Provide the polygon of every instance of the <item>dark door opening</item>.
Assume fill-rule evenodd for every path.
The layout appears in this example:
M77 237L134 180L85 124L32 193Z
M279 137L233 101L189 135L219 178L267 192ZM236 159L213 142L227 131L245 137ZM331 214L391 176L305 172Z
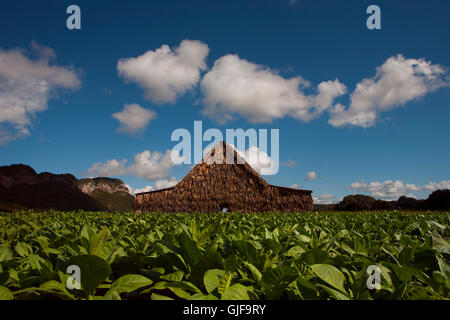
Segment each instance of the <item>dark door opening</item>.
M228 205L229 204L225 203L220 205L221 211L222 213L226 213L228 210Z

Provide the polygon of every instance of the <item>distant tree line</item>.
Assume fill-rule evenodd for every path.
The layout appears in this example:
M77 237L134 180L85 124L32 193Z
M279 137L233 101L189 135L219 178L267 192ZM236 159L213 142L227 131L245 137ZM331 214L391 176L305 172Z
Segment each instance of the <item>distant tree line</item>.
M423 199L419 200L414 198L402 196L397 200L391 201L381 200L365 195L358 194L354 195L349 195L343 198L343 200L336 204L330 205L314 205L314 210L357 211L388 210L414 210L418 211L423 210L450 210L450 190L448 189L434 191L430 194L427 199Z

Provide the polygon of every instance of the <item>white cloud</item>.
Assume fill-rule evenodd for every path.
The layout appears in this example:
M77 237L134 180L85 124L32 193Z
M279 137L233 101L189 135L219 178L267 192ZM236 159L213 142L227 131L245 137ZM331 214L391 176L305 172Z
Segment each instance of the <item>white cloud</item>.
M293 184L289 187L295 189L300 189L300 186L297 184Z
M441 189L450 189L450 180L444 180L446 181L436 182L430 182L427 184L423 186L417 186L414 184L406 184L406 190L411 191L417 192L428 191L433 191Z
M126 104L121 112L112 113L112 117L118 120L121 125L118 129L119 132L127 133L131 134L135 134L143 130L148 124L152 120L156 118L156 114L154 111L145 109L137 104Z
M360 182L355 182L350 185L347 189L354 190L358 192L367 193L376 198L387 200L397 200L401 196L405 194L405 186L403 182L399 180L394 181L390 180L387 180L383 182L378 182L378 181L367 183L363 180Z
M335 195L331 194L322 194L317 197L313 197L313 202L316 204L331 204L337 200Z
M75 89L79 88L81 82L77 73L72 68L59 66L50 64L50 60L56 58L53 49L42 46L32 41L32 49L38 55L39 59L31 59L25 55L25 50L19 49L4 50L0 48L0 145L16 139L21 138L30 134L29 129L32 123L31 119L37 113L46 110L49 99L55 96L55 91L60 88L67 89Z
M317 95L305 95L300 89L310 86L309 82L300 77L284 78L268 68L253 63L230 54L222 57L215 61L213 68L203 76L201 83L201 89L204 95L203 102L204 107L203 113L207 116L223 123L233 119L233 114L239 114L250 122L270 122L274 119L290 116L305 121L318 117L321 113L332 105L334 99L346 92L346 87L337 80L319 83Z
M154 186L148 185L142 188L139 188L133 189L127 185L129 189L131 194L136 194L145 192L154 191L167 188L174 186L178 183L177 179L173 177L170 177L172 178L158 180L156 181Z
M133 189L130 185L126 184L124 185L127 187L128 191L130 194L134 194L133 191Z
M167 150L165 154L157 151L151 152L147 150L135 155L134 163L128 167L126 166L127 160L125 159L119 161L115 159L109 160L104 163L98 162L91 166L88 170L87 174L90 176L112 176L127 175L136 176L149 181L154 181L165 178L167 177L171 168L175 165L171 159L172 150Z
M140 193L148 192L150 191L154 191L154 187L149 185L146 186L142 188L140 188L134 189L133 193L134 195Z
M312 172L306 172L306 175L304 180L307 181L318 180L318 177L316 172L314 171L310 171Z
M289 168L293 168L297 166L298 166L298 162L293 160L289 160L291 161L283 162L279 163L283 166L285 166Z
M262 168L272 168L276 167L273 160L272 159L266 152L262 151L257 147L253 146L249 148L244 152L239 151L240 155L243 156L243 157L252 168L259 173L261 173Z
M450 180L446 180L439 182L431 182L427 184L422 186L418 186L414 184L406 184L399 180L394 181L390 180L387 180L383 182L378 182L378 181L367 183L363 180L360 182L355 182L350 185L347 189L354 190L358 192L367 193L376 198L387 200L397 200L400 196L405 195L406 191L419 192L429 191L430 192L440 189L450 189ZM412 193L408 193L408 197L419 198Z
M176 178L172 177L167 179L162 179L155 182L155 186L156 190L168 188L174 186L178 183L178 180Z
M400 54L386 60L382 66L378 67L374 77L364 79L356 85L356 88L350 96L351 103L347 110L344 105L338 104L329 111L331 116L329 123L335 127L340 127L346 125L352 125L366 128L374 125L380 112L384 112L403 105L412 100L423 96L444 86L449 86L449 81L447 76L447 72L443 67L434 64L424 59L406 59Z
M136 83L144 90L146 98L156 103L175 102L177 97L196 86L200 78L200 71L205 70L206 66L205 60L209 52L208 46L200 41L192 40L183 40L180 45L172 50L168 45L163 45L159 48L155 50L150 50L142 55L135 58L124 58L119 60L117 67L120 76L124 77L125 80Z

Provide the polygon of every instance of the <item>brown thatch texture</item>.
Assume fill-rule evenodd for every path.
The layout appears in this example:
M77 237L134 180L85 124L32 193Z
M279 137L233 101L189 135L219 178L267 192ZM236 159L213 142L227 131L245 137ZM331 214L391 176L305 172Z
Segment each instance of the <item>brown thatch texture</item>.
M206 157L197 165L175 186L170 188L136 195L134 203L134 210L138 212L220 212L226 206L227 211L242 212L300 212L311 211L313 207L313 202L310 191L273 186L269 184L247 163L239 155L235 150L224 142L216 145Z

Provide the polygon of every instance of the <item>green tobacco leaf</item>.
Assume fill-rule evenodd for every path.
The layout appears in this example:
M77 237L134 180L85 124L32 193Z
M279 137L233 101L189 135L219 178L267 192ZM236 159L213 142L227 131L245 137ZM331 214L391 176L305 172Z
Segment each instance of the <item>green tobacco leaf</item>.
M26 243L22 242L18 242L15 247L16 252L21 256L24 257L26 257L33 253L32 247Z
M8 247L4 246L0 246L0 262L9 260L13 258L13 251Z
M249 262L253 264L256 264L258 260L258 252L256 247L254 243L250 241L246 240L234 240L233 243L233 247L235 247L241 256Z
M190 238L187 234L183 232L179 237L179 243L181 251L182 254L186 262L191 266L193 266L198 263L198 262L202 256L202 253L198 247L195 241Z
M318 284L317 286L322 288L332 297L336 300L350 300L350 298L338 291L334 289L324 285Z
M107 242L109 237L110 237L110 232L107 228L103 228L99 233L94 236L90 242L89 253L89 254L94 255L99 255L104 246Z
M175 299L166 296L155 293L152 293L151 298L151 300L173 300Z
M53 266L51 262L37 255L31 254L27 259L27 260L31 266L32 269L35 269L42 272L43 273L48 273L53 271Z
M250 300L247 290L247 288L241 284L237 283L227 288L222 295L222 300Z
M234 273L229 271L226 271L220 279L218 287L218 290L219 294L223 294L229 287L231 283L232 278Z
M298 272L292 267L283 265L277 267L266 270L263 275L261 280L264 286L269 287L277 286L294 281L298 277Z
M439 251L446 254L450 254L450 244L444 239L440 237L434 236L433 235L434 248Z
M209 294L219 287L220 279L221 279L225 273L225 271L224 270L216 269L212 269L207 271L206 270L203 280L206 289Z
M93 255L80 255L72 257L69 261L69 265L77 265L81 270L81 284L87 296L93 295L96 289L103 281L107 279L111 272L111 268L107 262L101 258L97 256Z
M121 300L121 298L119 294L116 290L112 289L111 289L107 291L103 298L105 299L103 300Z
M128 274L121 277L115 281L113 283L111 287L114 290L120 294L121 293L127 293L132 292L143 287L151 285L153 281L141 275L132 274Z
M81 232L81 243L86 250L89 250L92 240L96 235L96 233L94 229L87 225L84 225Z
M345 278L344 274L340 270L333 266L328 264L316 264L311 266L312 271L321 279L328 284L342 292L346 292L344 286Z
M194 294L188 299L191 300L219 300L216 296L209 294L210 295L198 294Z
M9 278L9 273L7 272L1 272L0 275L0 285L3 285Z
M285 253L286 256L291 257L295 259L297 259L301 257L301 256L305 251L302 247L298 246L295 246L291 248Z
M318 249L315 249L304 252L301 256L301 258L307 265L321 264L325 263L329 261L329 255L326 251Z
M65 299L74 300L75 298L73 295L68 292L65 286L61 283L57 281L53 280L46 282L40 286L37 290L43 292L50 294L55 295L63 299Z
M262 279L262 275L260 271L252 264L247 262L244 262L244 264L250 271L252 275L254 280L256 281L260 281Z
M400 253L398 257L398 260L401 265L405 265L409 264L412 260L414 256L414 250L413 248L405 247Z
M169 274L163 275L161 275L160 278L169 281L181 281L183 279L184 273L184 272L179 270L177 271Z
M14 296L11 291L7 288L3 286L0 286L0 300L13 300L14 298Z

